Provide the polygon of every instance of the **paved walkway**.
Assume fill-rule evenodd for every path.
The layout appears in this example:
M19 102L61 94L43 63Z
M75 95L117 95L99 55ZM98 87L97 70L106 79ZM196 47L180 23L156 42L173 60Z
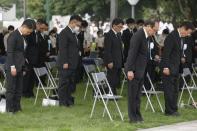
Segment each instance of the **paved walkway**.
M141 129L137 131L197 131L197 120L194 121L186 122L184 122L175 124L169 125L158 127L146 129Z

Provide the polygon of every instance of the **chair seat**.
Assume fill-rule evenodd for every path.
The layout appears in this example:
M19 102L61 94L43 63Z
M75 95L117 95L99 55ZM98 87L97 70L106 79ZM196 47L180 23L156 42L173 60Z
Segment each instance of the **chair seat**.
M101 95L103 96L99 95L98 94L97 98L99 98L99 99L103 97L105 99L115 99L113 98L118 99L122 98L122 96L117 95L105 94L106 95ZM93 96L95 97L97 96Z
M59 87L44 87L45 90L49 90L56 89ZM41 89L42 89L42 87L38 88Z
M194 86L189 86L186 88L183 89L185 90L189 89L192 90L197 90L197 88Z
M149 94L162 94L164 92L162 91L148 91L144 92L146 91L142 91L142 93L146 93L146 92Z

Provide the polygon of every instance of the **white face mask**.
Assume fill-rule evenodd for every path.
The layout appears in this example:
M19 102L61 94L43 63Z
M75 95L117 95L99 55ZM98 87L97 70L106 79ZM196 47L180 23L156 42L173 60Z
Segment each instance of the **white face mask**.
M75 26L75 28L73 30L74 33L79 34L79 29L81 29L77 26Z
M44 35L48 35L48 31L44 31L43 33Z

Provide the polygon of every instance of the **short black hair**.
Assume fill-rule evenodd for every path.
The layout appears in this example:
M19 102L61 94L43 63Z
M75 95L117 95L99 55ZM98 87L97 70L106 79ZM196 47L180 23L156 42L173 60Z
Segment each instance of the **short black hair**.
M115 18L112 22L112 26L115 25L124 24L124 21L120 18Z
M143 19L138 19L136 23L138 24L136 25L143 24L145 23Z
M82 20L81 26L85 28L88 26L88 22L86 20Z
M46 22L42 23L48 27L50 25L45 21Z
M82 18L78 15L73 15L71 16L69 21L76 20L80 22L82 22Z
M27 28L35 30L34 29L36 28L36 24L34 20L30 19L28 19L24 20L24 22L22 24L23 27L25 25Z
M13 31L14 30L14 26L13 25L9 25L8 28L9 31Z
M126 24L134 24L135 22L136 21L132 18L128 18L126 21Z
M191 30L195 30L195 29L194 25L190 22L189 21L185 21L181 23L180 26L180 27L184 27L186 30L191 29Z
M160 22L158 20L152 19L151 20L147 20L144 22L144 26L148 26L148 25L152 27L154 27L156 22Z
M163 30L162 33L163 34L169 35L168 34L170 33L169 28L167 28Z
M45 20L40 18L41 19L37 19L37 23L41 24L45 24L47 22Z

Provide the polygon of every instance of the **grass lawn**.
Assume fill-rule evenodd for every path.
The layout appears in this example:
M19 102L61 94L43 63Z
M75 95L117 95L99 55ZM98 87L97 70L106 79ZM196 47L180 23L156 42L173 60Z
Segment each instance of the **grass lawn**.
M169 117L165 116L160 112L156 102L154 99L154 104L156 107L157 112L153 114L151 110L144 111L146 101L146 97L142 95L142 104L141 108L142 114L144 118L144 124L132 124L128 122L127 109L127 105L126 88L124 91L123 98L118 102L122 112L124 116L124 122L122 122L119 116L114 107L115 107L113 103L109 104L114 121L112 123L109 119L107 115L103 118L102 116L103 106L101 102L98 102L96 106L95 113L92 119L89 117L92 106L93 101L92 96L92 90L90 87L86 100L83 99L85 84L79 84L76 93L74 94L75 98L75 105L71 107L65 108L67 107L42 107L41 105L42 97L41 99L42 93L40 95L37 105L33 106L34 99L30 99L24 98L22 100L22 105L23 111L18 113L14 115L6 114L0 114L0 131L113 131L134 131L138 129L165 125L184 121L188 121L197 119L197 110L190 108L184 108L179 110L182 116L178 117ZM159 97L163 100L163 96Z

